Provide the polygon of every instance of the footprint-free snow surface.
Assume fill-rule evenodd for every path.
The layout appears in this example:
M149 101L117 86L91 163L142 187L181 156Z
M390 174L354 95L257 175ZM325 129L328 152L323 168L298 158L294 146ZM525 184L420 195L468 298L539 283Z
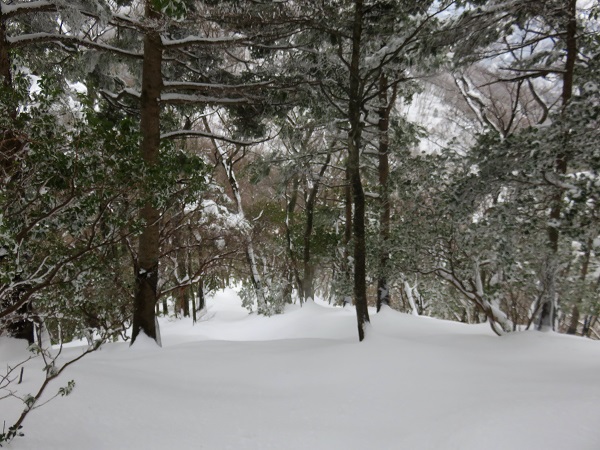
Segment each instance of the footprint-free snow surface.
M23 450L177 450L196 449L219 450L380 450L496 450L600 449L600 342L551 333L525 332L502 337L493 336L485 325L472 326L406 315L387 309L372 315L366 341L358 343L354 311L310 303L303 307L291 306L281 315L268 318L247 314L234 292L227 290L209 300L207 313L193 326L191 320L161 319L162 349L147 339L129 347L128 343L111 343L68 368L48 389L51 395L73 378L77 384L73 392L30 413L22 428L25 436L14 440L7 448ZM0 337L0 361L3 369L26 355L22 342ZM33 392L42 378L41 363L35 360L25 367L23 383L15 387L20 393ZM23 406L14 399L0 400L0 420L12 425ZM64 349L61 358L74 358L83 348L74 345Z

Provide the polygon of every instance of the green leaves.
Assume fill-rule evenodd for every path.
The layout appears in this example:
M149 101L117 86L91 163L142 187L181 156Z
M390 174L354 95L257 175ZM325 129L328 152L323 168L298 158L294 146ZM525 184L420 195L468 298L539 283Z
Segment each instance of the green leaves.
M185 16L187 12L187 7L184 0L152 0L152 4L155 9L165 15L176 20L182 20Z
M3 443L10 443L10 441L16 437L22 437L25 435L20 430L24 427L20 426L16 427L13 426L8 428L10 429L6 430L5 430L4 426L5 428L6 423L4 421L4 425L2 433L0 433L0 446L1 448Z
M73 390L75 386L75 382L74 380L70 380L67 384L66 386L59 388L58 393L61 396L68 396Z

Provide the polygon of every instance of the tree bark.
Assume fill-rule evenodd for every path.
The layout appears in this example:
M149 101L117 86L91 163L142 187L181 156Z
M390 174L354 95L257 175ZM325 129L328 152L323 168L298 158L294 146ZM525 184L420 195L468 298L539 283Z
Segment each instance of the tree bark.
M594 315L587 315L584 319L584 321L581 335L584 337L589 337L591 329L594 326L598 319L598 316Z
M353 224L354 252L354 301L356 309L359 341L364 340L366 324L370 323L366 291L366 253L365 230L365 199L360 172L360 151L362 131L361 115L362 93L363 89L360 76L360 50L362 34L363 8L363 0L354 0L354 13L352 37L352 52L350 66L349 103L349 123L350 127L348 141L348 169L352 191L354 210Z
M314 220L314 205L316 197L316 191L318 188L318 183L311 191L306 202L306 220L303 238L303 290L302 288L304 301L310 300L314 300L313 281L314 267L311 263L310 256L310 252L311 238Z
M580 314L579 306L582 302L583 298L583 293L582 296L577 299L574 304L572 310L569 326L565 334L570 334L575 335L579 324ZM580 275L580 280L582 283L582 288L588 273L591 254L591 249L594 241L590 238L586 241L581 270Z
M350 244L352 240L353 226L353 207L352 188L350 178L350 174L348 165L348 161L346 161L344 196L344 215L345 217L344 228L342 261L340 269L342 275L345 283L349 286L352 285L352 273L353 269L350 260ZM352 302L352 298L344 292L343 307Z
M3 16L0 10L0 75L2 78L2 83L4 87L11 88L12 86L12 72L11 68L10 45L8 41L7 36L6 20Z
M547 228L548 252L543 270L542 285L543 289L537 308L540 312L536 324L536 330L554 329L557 305L557 291L556 286L558 267L558 251L560 234L559 225L562 213L563 191L556 187L557 192L552 199L552 204L549 216L549 224ZM562 113L566 114L566 108L571 99L573 92L574 75L577 56L577 17L576 0L567 0L567 22L565 32L566 58L561 96L562 108ZM567 149L569 145L569 139L567 131L563 136L565 150L557 155L554 171L559 177L567 173L568 159Z
M311 239L314 223L314 212L317 196L321 181L329 165L332 155L328 153L325 162L319 171L318 178L313 181L313 186L309 193L306 203L306 222L304 234L303 264L304 274L303 293L305 301L309 299L314 300L314 266L311 261Z
M293 273L293 277L295 281L300 299L304 299L304 288L302 279L300 277L296 255L294 252L294 248L292 240L292 229L294 224L295 210L297 202L299 182L300 182L296 176L292 182L292 191L287 202L285 226L286 232L286 239L288 256L290 260L291 268Z
M198 298L197 311L201 311L206 307L205 302L204 286L204 282L202 278L198 281Z
M140 217L144 223L144 227L139 239L137 260L135 266L135 277L136 281L133 317L132 340L132 345L141 331L160 345L155 312L155 305L157 301L157 290L160 246L159 231L160 213L156 206L149 201L141 208ZM151 169L158 165L160 142L160 98L162 87L162 47L160 34L154 30L149 30L144 37L144 54L142 74L141 105L141 131L142 137L141 152L146 168ZM146 2L146 17L152 20L159 20L161 16L153 10L151 4Z
M381 246L379 260L379 271L377 293L377 311L379 312L383 304L390 306L391 298L387 275L388 270L389 254L388 244L389 243L391 216L391 207L389 197L389 118L396 95L396 87L390 99L388 99L388 93L387 78L383 73L380 77L380 84L379 88L380 102L378 127L379 137L378 162L378 173L381 205L379 237Z
M183 235L183 229L179 228L173 232L173 244L176 250L175 253L175 262L176 282L180 285L176 292L177 292L177 301L175 310L175 314L181 313L185 317L190 317L189 304L190 290L189 279L191 272L188 271L189 250L185 245Z

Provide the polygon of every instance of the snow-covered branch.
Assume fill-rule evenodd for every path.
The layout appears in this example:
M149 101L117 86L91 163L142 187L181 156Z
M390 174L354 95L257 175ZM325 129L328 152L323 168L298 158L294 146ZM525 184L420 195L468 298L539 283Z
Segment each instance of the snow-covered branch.
M234 37L223 37L213 38L198 36L190 36L183 39L172 40L165 37L161 37L162 46L166 49L174 49L195 46L217 46L221 45L244 44L248 44L248 38L244 36Z
M208 104L231 105L246 104L251 101L247 98L242 97L236 98L221 98L212 96L196 95L192 95L177 93L167 93L161 95L160 102L167 104L197 104L199 103Z
M161 139L177 139L189 137L200 137L207 138L242 146L249 146L259 144L268 141L271 137L258 141L241 141L226 137L226 136L214 134L198 130L179 130L176 131L165 133L161 135Z
M204 83L184 82L168 81L164 83L164 90L178 90L201 91L224 92L241 92L249 90L259 89L267 87L273 84L271 81L233 85L214 83Z
M32 45L50 43L59 43L68 45L79 46L99 50L106 51L127 57L140 59L144 58L142 53L128 50L106 44L95 42L75 36L42 32L11 37L7 37L7 41L12 48L17 48Z
M442 267L436 268L434 272L436 275L448 282L467 298L481 308L485 313L494 332L500 335L507 331L512 331L514 327L513 323L504 312L487 300L484 295L479 272L479 265L476 263L474 267L474 279L473 283L476 289L470 290L464 285L453 272ZM498 324L501 328L498 330Z
M5 20L13 18L25 14L56 11L57 9L56 5L50 2L41 0L43 1L34 1L26 3L14 4L8 5L2 2L0 4L0 10L2 15L2 19Z

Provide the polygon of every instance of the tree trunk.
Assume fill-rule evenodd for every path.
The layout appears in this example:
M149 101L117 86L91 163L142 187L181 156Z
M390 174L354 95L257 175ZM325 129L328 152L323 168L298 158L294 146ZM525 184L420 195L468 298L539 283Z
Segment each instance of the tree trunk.
M304 288L302 279L300 277L297 260L292 240L292 230L294 223L295 211L298 194L299 181L297 177L295 177L292 183L292 191L287 202L285 224L287 249L288 255L293 273L293 277L295 281L300 299L304 299Z
M177 289L177 293L176 316L180 313L182 317L190 317L189 310L189 286L181 286Z
M313 181L313 186L309 193L306 203L306 222L304 234L303 266L304 270L304 284L303 286L304 300L310 299L314 300L314 266L311 262L310 249L311 251L311 239L314 223L314 212L317 196L321 181L329 165L332 155L328 153L325 162L319 171L318 178Z
M583 300L583 294L574 303L571 315L570 322L569 326L565 334L570 334L575 335L579 324L580 314L579 306ZM580 279L582 283L582 288L584 288L584 283L589 269L589 265L591 254L591 250L593 243L593 241L590 237L585 244L585 248L580 275Z
M250 269L251 279L257 299L257 310L260 314L266 311L266 300L261 276L259 271L253 244L252 231L250 230L245 232L246 249L245 254ZM245 217L243 210L239 188L237 181L233 175L233 169L230 162L224 162L226 169L230 175L229 178L231 186L235 196L238 209L238 213L243 219Z
M391 298L387 274L388 270L389 254L388 243L389 245L391 213L391 207L389 197L389 118L396 95L396 87L390 99L388 99L388 94L387 77L381 74L379 87L380 101L378 128L379 134L378 169L381 207L379 237L381 246L379 260L377 299L377 311L379 312L383 304L390 306Z
M198 283L198 298L197 309L198 311L202 311L206 306L205 301L204 286L204 282L202 278L201 278Z
M6 23L1 11L0 12L0 75L2 78L2 84L6 87L12 87L11 57L10 56L10 48L9 44L7 40L6 27Z
M354 249L354 302L356 307L359 341L364 340L366 324L370 323L366 291L366 252L365 229L365 198L360 173L360 152L362 129L361 116L362 93L363 89L360 76L360 51L362 32L363 8L363 0L354 0L354 14L352 38L352 53L350 67L349 113L348 166L352 191L354 210L353 227Z
M27 340L29 344L33 344L35 341L35 326L33 320L28 319L29 313L30 303L25 303L14 313L15 319L10 319L6 325L6 330L8 335L14 338Z
M595 324L598 318L598 316L592 315L586 315L584 321L581 335L584 337L589 337L591 329Z
M569 334L574 335L577 333L577 329L579 324L580 314L578 303L577 303L573 305L569 326L565 334Z
M133 318L132 345L140 332L155 340L160 345L154 306L157 301L157 290L159 263L159 230L160 212L149 200L141 209L140 216L144 223L144 227L139 239L137 261L135 265L135 277L136 281ZM141 132L142 136L141 151L142 157L147 168L151 168L158 165L160 141L160 98L162 87L162 50L161 37L157 31L148 31L144 38L144 53L142 75L141 104ZM156 20L160 18L148 1L146 7L146 18Z
M346 178L346 182L344 190L345 210L344 208L345 218L344 239L344 243L347 247L349 245L352 239L353 227L353 205L352 190L350 173L347 162L345 174Z
M409 303L411 310L411 314L415 316L419 316L420 312L416 305L415 300L413 295L413 291L416 287L415 283L415 287L411 287L408 282L409 281L404 281L404 289L408 303Z
M186 286L185 285L184 298L182 299L183 303L183 316L186 317L190 317L189 297L190 297L190 285Z
M554 329L557 304L557 291L556 284L558 272L558 250L560 233L559 226L561 217L563 197L562 189L556 187L556 193L553 197L549 218L549 224L547 229L548 243L548 252L543 269L542 284L543 291L536 309L540 311L536 325L536 329L541 330ZM565 32L566 56L565 69L563 73L563 83L561 96L562 106L562 113L566 115L566 108L572 97L575 67L577 56L577 17L576 0L568 0L568 20ZM566 150L569 145L569 137L567 131L563 137L565 151L557 155L554 172L558 177L562 176L567 173L568 157Z
M352 188L350 180L350 174L348 165L348 161L346 161L344 196L344 210L345 220L343 242L342 262L340 269L341 275L348 286L352 285L352 274L353 268L350 262L350 242L352 241L353 225L353 207ZM352 297L344 292L343 307L352 302Z
M182 235L183 231L181 228L174 231L173 238L173 244L176 250L176 258L175 262L176 266L176 282L180 285L176 292L177 292L176 314L181 313L185 317L189 317L189 296L190 288L189 284L188 258L189 260L188 250L185 246L183 237Z
M314 267L311 263L310 258L310 253L311 237L314 219L314 201L316 194L313 195L316 189L315 187L309 195L306 204L306 221L303 239L304 248L303 249L303 297L304 301L310 300L314 300L313 280L314 272Z

